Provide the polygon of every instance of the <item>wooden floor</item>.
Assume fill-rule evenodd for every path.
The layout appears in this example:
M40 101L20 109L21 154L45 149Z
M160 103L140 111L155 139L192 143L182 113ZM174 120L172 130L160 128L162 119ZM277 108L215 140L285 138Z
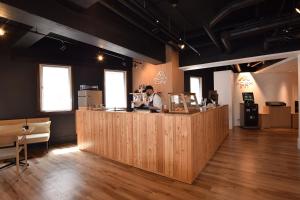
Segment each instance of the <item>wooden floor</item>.
M13 168L0 171L0 200L16 199L37 200L52 199L56 200L65 199L71 200L84 199L116 199L120 200L125 199L176 199L189 200L196 199L211 200L215 199L242 200L259 200L263 199L278 200L287 200L300 199L300 151L296 149L297 132L293 130L251 131L236 129L227 139L204 170L198 177L192 186L131 167L109 161L91 154L77 151L73 146L67 146L52 149L49 153L41 157L35 157L30 160L30 167L22 174L21 178L16 179Z

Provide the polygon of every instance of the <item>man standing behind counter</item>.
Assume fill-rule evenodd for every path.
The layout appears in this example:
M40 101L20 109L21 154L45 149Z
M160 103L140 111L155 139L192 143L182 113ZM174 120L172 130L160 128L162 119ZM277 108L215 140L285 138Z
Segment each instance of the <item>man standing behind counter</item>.
M160 112L162 108L162 100L160 96L156 93L154 91L153 87L150 85L149 85L145 87L145 90L144 90L148 97L147 105L149 108L151 112Z

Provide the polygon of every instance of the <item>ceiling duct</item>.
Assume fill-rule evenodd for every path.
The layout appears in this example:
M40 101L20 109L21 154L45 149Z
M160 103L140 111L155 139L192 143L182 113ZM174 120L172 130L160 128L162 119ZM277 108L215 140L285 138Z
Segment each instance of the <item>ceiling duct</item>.
M237 10L238 10L255 5L260 3L266 0L244 0L242 1L237 1L226 7L215 17L213 19L210 23L210 27L213 27L222 20L233 12Z
M290 16L285 16L287 17L283 17L270 21L265 21L249 25L243 28L238 29L231 31L222 33L221 40L226 49L227 52L231 52L232 50L230 43L230 40L248 36L260 34L270 30L274 30L274 28L276 28L288 25L300 24L300 17L293 18Z

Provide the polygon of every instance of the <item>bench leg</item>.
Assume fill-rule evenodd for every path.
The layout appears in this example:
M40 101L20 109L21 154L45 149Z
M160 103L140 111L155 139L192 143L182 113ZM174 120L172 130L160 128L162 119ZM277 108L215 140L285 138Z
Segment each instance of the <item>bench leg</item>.
M48 153L49 147L49 141L46 142L46 148Z
M24 148L24 154L25 164L25 168L27 168L28 164L28 153L27 144L25 141Z

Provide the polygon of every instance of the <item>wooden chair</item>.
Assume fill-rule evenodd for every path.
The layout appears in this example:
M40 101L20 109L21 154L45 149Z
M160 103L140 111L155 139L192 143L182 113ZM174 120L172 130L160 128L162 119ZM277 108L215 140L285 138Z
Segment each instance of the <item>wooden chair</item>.
M28 164L27 161L27 148L26 135L28 131L24 130L21 125L10 125L8 126L0 126L0 161L2 161L6 162L12 159L16 160L14 161L13 161L1 167L0 168L1 169L3 169L13 165L16 165L16 174L19 175L20 161L20 154L24 149L25 167L26 169Z

